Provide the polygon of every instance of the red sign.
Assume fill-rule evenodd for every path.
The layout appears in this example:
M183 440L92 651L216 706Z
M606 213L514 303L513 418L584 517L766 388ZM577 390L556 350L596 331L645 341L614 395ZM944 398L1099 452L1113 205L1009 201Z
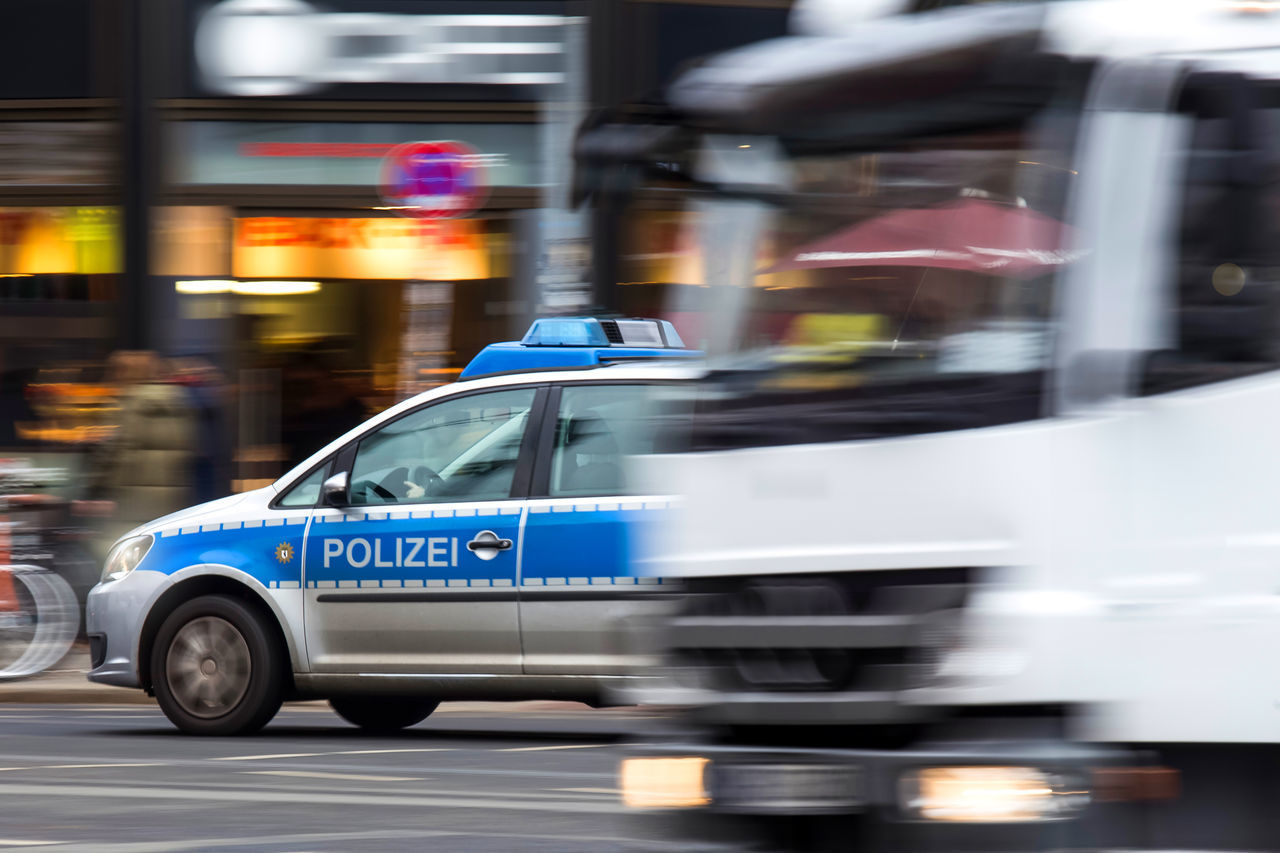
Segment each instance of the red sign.
M465 216L480 207L487 193L481 156L470 146L454 141L408 143L397 147L384 158L380 185L384 203L410 216L432 219Z

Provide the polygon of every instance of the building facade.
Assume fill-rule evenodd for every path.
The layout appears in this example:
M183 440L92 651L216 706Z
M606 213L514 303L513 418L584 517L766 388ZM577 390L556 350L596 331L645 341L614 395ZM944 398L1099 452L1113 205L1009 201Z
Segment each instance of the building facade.
M621 256L635 240L617 210L569 210L572 134L588 111L657 99L666 80L698 55L785 32L786 0L245 0L9 0L0 34L0 366L51 387L76 380L114 348L145 349L208 360L237 387L236 443L243 461L274 456L256 449L280 443L293 365L323 366L371 411L452 376L487 342L516 335L539 313L652 308L658 295L623 283ZM416 217L389 194L388 153L407 142L461 142L475 184L465 216L431 220ZM274 476L280 459L240 466L239 481Z

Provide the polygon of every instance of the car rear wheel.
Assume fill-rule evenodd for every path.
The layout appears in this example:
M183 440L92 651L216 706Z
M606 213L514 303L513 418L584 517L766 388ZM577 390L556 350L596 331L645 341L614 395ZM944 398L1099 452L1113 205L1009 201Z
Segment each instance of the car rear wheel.
M397 731L417 724L430 715L439 706L437 701L415 698L381 697L338 697L330 700L331 707L343 719L369 732L386 733Z
M284 655L258 615L244 603L230 596L210 595L190 600L176 608L160 627L151 656L152 685L161 710L182 731L193 734L232 735L256 732L276 714L283 699Z

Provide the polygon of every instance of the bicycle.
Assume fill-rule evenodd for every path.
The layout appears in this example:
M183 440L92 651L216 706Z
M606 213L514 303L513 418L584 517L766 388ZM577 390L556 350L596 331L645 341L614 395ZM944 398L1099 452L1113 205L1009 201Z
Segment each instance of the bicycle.
M23 521L14 520L14 515L56 504L57 498L29 491L46 485L57 476L56 470L0 465L0 681L16 680L42 672L63 658L76 638L80 623L80 609L71 585L50 568L16 560L38 555L15 553L15 546L30 546L36 538ZM15 542L17 530L22 530L21 541Z

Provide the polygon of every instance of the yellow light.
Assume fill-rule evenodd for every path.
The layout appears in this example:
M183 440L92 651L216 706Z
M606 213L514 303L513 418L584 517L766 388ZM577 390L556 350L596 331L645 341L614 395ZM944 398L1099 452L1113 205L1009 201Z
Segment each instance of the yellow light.
M1280 3L1275 0L1238 0L1230 4L1232 9L1238 13L1247 15L1251 14L1266 15L1273 14L1280 10Z
M678 757L674 758L631 758L623 760L620 770L620 785L624 805L631 808L690 808L708 805L710 801L704 782L704 773L709 761L700 757Z
M236 282L229 280L185 280L175 282L175 288L177 292L185 294L215 294L229 292Z
M1215 291L1224 296L1233 296L1239 294L1247 282L1247 272L1241 267L1233 263L1225 263L1218 266L1212 274L1212 285Z
M916 818L935 821L985 823L1029 822L1062 817L1087 803L1087 791L1057 791L1049 775L1031 767L969 766L924 768L908 774L903 780L903 805Z
M251 281L233 283L232 292L242 295L261 296L273 296L300 295L318 292L321 288L320 282L314 281Z
M321 288L320 282L314 281L247 281L243 282L234 280L187 280L175 282L175 289L181 294L217 294L232 293L249 296L277 296L300 295L318 292Z

